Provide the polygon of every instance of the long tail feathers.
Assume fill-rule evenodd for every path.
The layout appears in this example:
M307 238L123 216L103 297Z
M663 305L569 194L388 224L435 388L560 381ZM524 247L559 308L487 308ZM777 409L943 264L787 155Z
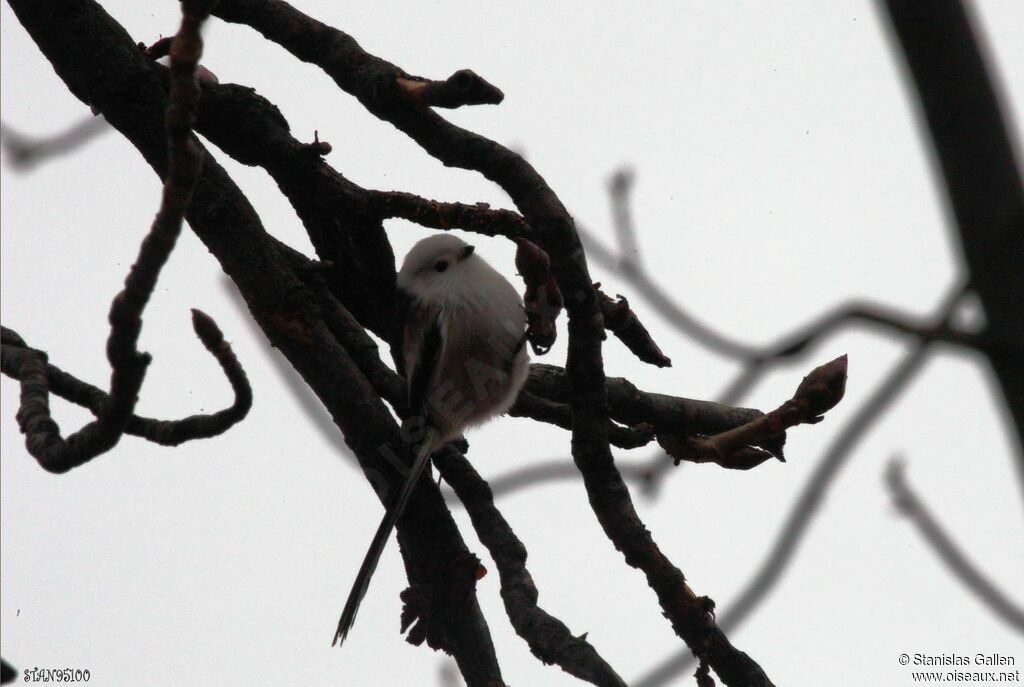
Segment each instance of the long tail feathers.
M434 436L428 436L421 446L414 463L397 497L388 508L376 532L356 577L341 616L332 646L342 644L353 626L358 608L368 588L369 582L377 567L381 556L399 517L403 513L410 496L434 449Z

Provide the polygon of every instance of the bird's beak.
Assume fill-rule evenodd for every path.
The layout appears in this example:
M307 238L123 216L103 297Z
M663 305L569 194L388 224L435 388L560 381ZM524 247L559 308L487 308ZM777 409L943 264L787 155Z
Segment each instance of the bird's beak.
M463 250L461 255L460 260L467 258L472 255L475 249L474 245L466 245Z

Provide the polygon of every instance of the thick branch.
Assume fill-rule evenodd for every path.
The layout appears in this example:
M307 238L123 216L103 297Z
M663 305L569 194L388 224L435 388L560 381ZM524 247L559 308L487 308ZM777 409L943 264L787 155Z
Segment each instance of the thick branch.
M289 359L331 413L369 477L384 485L398 485L402 476L378 450L389 449L391 457L403 455L404 445L392 417L347 354L317 317L303 283L264 230L252 207L216 162L207 157L188 214L189 224L237 285L253 315L270 340ZM91 0L62 0L42 4L29 0L9 0L17 16L72 92L96 108L138 148L158 173L167 171L167 154L162 116L167 97L160 73L116 22ZM454 654L469 685L490 685L502 682L489 632L471 587L453 584L452 565L474 576L477 566L462 540L436 487L428 480L421 483L397 529L410 582L452 600L452 612L429 625L426 640Z
M607 535L625 555L627 563L644 571L676 631L697 654L706 659L727 684L771 684L758 665L745 654L733 648L715 626L706 599L696 597L685 584L682 573L661 553L636 513L627 490L613 463L607 437L607 397L601 352L603 334L599 307L573 220L547 184L527 162L504 147L448 123L431 110L409 106L400 81L410 76L392 65L363 51L352 37L309 18L283 2L227 0L220 8L221 19L250 25L271 40L280 43L299 58L319 65L346 91L356 96L374 115L395 125L446 165L477 170L507 191L534 231L539 244L552 257L552 267L562 293L567 296L570 340L566 369L573 415L573 457L583 475L592 507Z
M498 568L501 581L502 597L510 620L517 633L527 641L533 654L545 663L557 664L568 673L596 685L607 686L622 686L626 684L583 637L574 636L564 624L537 605L538 591L526 566L527 550L495 506L490 488L460 452L449 447L435 455L434 460L446 482L451 485L468 512L481 542L487 547Z
M525 566L526 550L494 505L490 488L458 450L449 445L432 459L467 509L479 536L498 566L502 587L502 594L510 620L519 635L527 641L533 653L545 663L555 663L571 674L599 685L621 685L625 684L584 639L573 636L564 624L537 606L537 591ZM315 292L326 323L332 333L353 357L356 364L381 396L388 399L401 417L408 417L412 414L406 404L405 382L398 374L386 366L380 358L377 346L340 302L336 300L319 278L318 272L307 267L305 273ZM292 255L292 260L302 260L301 256Z
M990 343L985 350L1017 429L1019 478L1024 489L1024 373L1024 346L1019 342L1024 328L1024 284L1020 267L1024 262L1024 187L995 92L967 14L960 0L937 0L925 4L908 0L885 0L885 6L908 66L943 175L972 284L980 299L986 315L985 337Z
M509 414L514 417L526 417L570 430L572 426L572 414L569 405L537 396L524 389L519 395ZM634 426L623 427L610 421L608 432L611 444L619 448L628 449L638 448L651 442L655 437L654 427L649 423L641 423Z

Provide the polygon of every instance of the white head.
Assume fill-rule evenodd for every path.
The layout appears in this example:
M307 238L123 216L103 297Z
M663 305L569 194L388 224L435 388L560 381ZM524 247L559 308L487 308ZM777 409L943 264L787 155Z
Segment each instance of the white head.
M465 280L487 263L474 254L474 246L468 244L452 234L445 233L431 236L416 243L406 256L398 276L398 286L411 294L420 295L442 288L454 280Z

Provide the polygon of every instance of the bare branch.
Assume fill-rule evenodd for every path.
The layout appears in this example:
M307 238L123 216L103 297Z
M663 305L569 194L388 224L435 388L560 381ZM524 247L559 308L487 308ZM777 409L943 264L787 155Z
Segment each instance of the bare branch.
M101 134L111 129L101 117L89 116L75 123L59 134L43 137L30 136L17 131L6 124L0 123L0 142L5 153L10 156L9 162L12 168L21 171L29 171L36 166L50 159L63 156L83 146Z
M572 448L594 510L606 534L625 557L628 564L643 570L678 635L729 684L770 685L770 681L753 659L733 647L715 625L708 600L697 596L686 586L682 573L664 556L637 515L612 458L608 442L605 380L601 352L603 333L597 300L573 221L543 178L523 158L490 140L451 125L429 108L410 107L397 82L408 75L389 63L365 52L351 36L318 22L277 0L247 3L229 0L219 5L218 16L228 21L248 24L298 57L321 67L344 90L356 96L371 113L399 128L445 165L475 170L499 184L511 196L549 257L569 314L569 350L566 373L569 383L573 421Z
M731 631L737 628L772 591L793 559L800 544L825 500L828 491L857 446L876 422L898 398L926 362L932 341L918 340L900 362L859 408L815 464L815 471L802 489L765 559L744 587L738 598L720 617L721 624ZM687 652L677 652L633 682L636 687L659 687L670 683L677 675L690 669L694 662ZM937 310L937 319L948 323L967 291L966 286L960 284L944 298Z
M793 333L784 336L776 343L768 346L756 356L748 359L744 368L721 395L723 402L734 402L745 394L776 362L796 360L808 353L815 343L848 325L865 324L916 339L950 344L981 351L986 345L982 336L956 328L950 323L936 323L927 318L917 317L880 304L855 302L828 311L808 322Z
M907 64L942 173L972 284L985 310L985 338L990 342L985 351L1016 427L1018 480L1024 496L1024 370L1024 346L1019 343L1024 327L1024 280L1019 277L1024 248L1024 187L993 82L988 73L968 15L960 0L939 0L924 5L906 0L886 0L884 5Z
M532 232L520 215L514 211L490 208L486 203L470 204L433 201L406 192L367 191L365 201L366 211L382 219L391 218L402 218L425 227L440 229L461 229L489 236L504 236L512 239L529 236Z
M983 336L961 330L948 323L938 326L880 304L857 302L834 307L775 343L765 346L751 345L723 334L700 320L686 310L657 283L630 251L636 252L635 233L629 200L634 178L631 171L621 170L613 176L610 191L614 227L622 248L617 252L607 247L593 235L582 228L578 228L589 255L602 265L627 281L648 304L678 330L713 352L742 361L745 368L719 397L723 403L734 403L750 389L772 365L785 359L791 360L807 352L813 344L844 326L852 324L870 324L885 330L931 341L938 341L983 351L994 344ZM1018 332L1015 337L1004 338L1004 344L1024 347Z
M707 349L732 358L745 359L757 353L757 348L722 334L690 313L659 285L655 279L644 269L634 264L633 269L622 270L623 260L616 252L606 246L592 233L577 224L577 230L589 256L597 263L623 277L633 288L634 293L644 300L669 323Z
M759 410L729 406L717 403L642 391L625 378L610 377L607 382L609 408L611 419L628 426L653 425L656 432L664 431L695 435L712 435L741 426L764 415ZM527 392L554 402L568 403L570 396L565 370L556 366L534 363L530 369L530 375L524 388ZM777 456L781 455L785 437L784 433L764 439L755 444Z
M399 76L396 80L408 100L419 105L452 109L468 105L493 104L500 104L505 97L501 91L471 70L463 68L442 81L430 80L412 76Z
M578 470L567 456L534 464L512 470L489 481L489 485L494 496L498 497L542 483L557 481L578 481L580 476ZM657 468L666 461L670 467L673 460L666 456L663 451L658 451L653 458L642 462L620 464L619 469L623 479L634 483L648 497L653 496L659 484L657 477L665 473Z
M574 636L564 624L537 605L538 592L526 565L527 551L495 506L490 488L461 453L449 447L434 456L434 461L446 482L451 485L468 512L481 542L487 547L498 568L504 604L510 620L517 633L527 641L533 654L543 662L557 664L566 672L595 685L622 686L626 684L583 637Z
M235 396L234 402L230 407L212 414L200 414L173 421L160 420L131 415L125 427L125 433L165 446L175 446L191 440L209 438L222 434L244 418L252 405L252 392L245 372L212 319L198 311L193 311L193 325L205 346L218 361L231 385ZM50 364L45 364L45 379L50 392L72 402L87 408L95 415L100 416L111 401L107 393ZM2 372L15 379L23 379L25 362L30 361L29 374L37 374L30 359L43 354L28 347L16 333L4 328L4 342L2 347Z
M613 300L598 288L600 284L594 285L597 291L605 328L610 331L632 352L642 361L660 367L671 367L671 359L664 355L634 312L624 296L618 295L617 300Z
M560 427L571 431L572 416L570 407L566 404L553 401L533 394L525 390L520 392L514 405L509 411L509 415L515 417L526 417ZM648 444L655 438L654 426L648 422L626 427L609 422L609 441L616 447L626 449L638 448Z
M396 422L347 354L321 322L304 285L263 228L252 207L217 162L207 157L188 215L190 226L237 285L251 313L271 342L289 359L331 413L363 467L377 486L397 485L402 475L378 450L390 449L399 464L404 450ZM167 167L164 125L158 114L167 101L162 72L135 47L124 30L97 5L87 0L64 0L60 14L32 0L9 0L17 16L72 93L99 109L140 151L151 166L163 175ZM434 598L448 598L450 613L428 620L425 642L454 655L470 686L503 683L489 632L478 605L474 588L478 561L469 553L435 485L428 480L419 485L404 519L398 525L399 541L410 582ZM316 158L309 151L299 147L296 154ZM357 240L372 243L373 236L357 235ZM245 118L234 121L236 127L244 130Z
M824 419L823 414L835 406L844 396L847 373L847 356L843 356L816 368L804 378L793 397L774 410L741 426L705 438L690 438L668 433L659 435L659 443L677 461L711 462L738 469L749 469L771 457L771 453L753 447L780 435L786 430L800 424L815 424ZM784 462L784 457L780 452L776 457Z
M1024 633L1024 611L1009 598L969 560L960 548L944 530L925 505L907 483L904 462L893 458L885 471L885 481L890 491L894 504L903 515L907 516L916 527L925 541L955 577L993 613L1019 632Z
M637 236L632 213L629 206L632 188L635 181L635 174L631 169L622 168L613 173L608 185L609 193L612 205L613 228L617 238L620 258L619 262L621 270L627 272L636 270L642 263Z
M170 163L160 208L149 233L143 241L138 256L125 281L125 288L114 298L109 315L111 330L107 344L107 355L112 367L109 398L98 418L65 439L50 415L45 360L41 354L27 354L22 364L21 403L17 416L21 431L26 434L26 447L44 469L56 473L64 473L113 448L118 442L131 418L150 358L135 348L142 325L141 315L152 293L161 270L174 246L202 164L202 155L191 134L199 94L193 71L203 48L198 29L210 10L201 3L188 2L183 5L182 25L172 47L172 91L167 110L168 147Z

